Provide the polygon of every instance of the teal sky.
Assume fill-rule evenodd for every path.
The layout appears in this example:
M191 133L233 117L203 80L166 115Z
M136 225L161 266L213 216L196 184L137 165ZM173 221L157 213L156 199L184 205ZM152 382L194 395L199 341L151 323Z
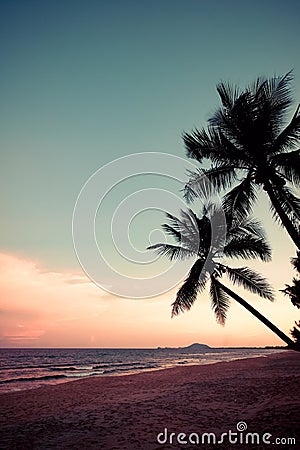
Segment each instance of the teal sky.
M165 152L184 157L181 133L203 125L218 103L215 86L218 81L227 80L244 86L259 75L273 76L294 69L295 99L300 100L300 73L299 50L300 9L298 1L256 0L250 2L229 0L225 2L184 0L144 1L94 1L60 0L28 1L0 0L0 43L1 67L0 76L1 220L0 250L40 260L47 268L79 268L72 245L71 222L74 203L81 188L88 177L104 164L118 157L137 152L152 151Z

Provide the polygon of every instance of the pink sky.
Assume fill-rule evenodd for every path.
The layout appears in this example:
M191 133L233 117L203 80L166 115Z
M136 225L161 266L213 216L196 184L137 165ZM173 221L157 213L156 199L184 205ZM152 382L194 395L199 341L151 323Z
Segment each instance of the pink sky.
M1 302L0 343L1 347L136 347L183 346L196 342L205 343L212 346L259 346L283 344L280 340L262 324L241 307L233 302L230 309L225 327L219 327L211 311L207 294L201 296L190 311L175 318L170 318L170 305L174 299L176 289L158 297L141 300L124 299L107 293L97 287L81 272L76 273L48 271L36 261L10 254L0 253L0 290ZM243 296L287 334L297 316L295 309L283 295L278 295L277 301L273 304L244 292ZM288 275L277 274L280 287L281 276L286 280Z

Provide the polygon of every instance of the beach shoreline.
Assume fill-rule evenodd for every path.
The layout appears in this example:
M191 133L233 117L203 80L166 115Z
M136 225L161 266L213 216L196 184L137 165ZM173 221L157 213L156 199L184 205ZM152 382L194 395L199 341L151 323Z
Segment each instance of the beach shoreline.
M192 346L181 348L151 349L65 349L58 348L36 349L4 349L0 355L0 394L7 392L38 388L93 376L108 376L131 374L184 365L206 364L224 361L254 357L276 353L275 349L235 348L204 348L199 344L193 344Z
M213 433L219 439L222 434L229 431L236 432L238 422L245 422L248 432L258 433L260 440L265 433L271 434L271 438L295 439L297 445L290 444L290 449L300 445L300 436L298 414L300 403L300 355L292 351L285 351L271 355L203 365L190 365L156 370L127 375L91 377L36 389L1 394L0 437L0 449L59 449L144 450L192 448L266 448L266 444L261 442L253 447L243 444L228 442L228 435L220 445L199 445L189 441L190 434L194 433L192 440L201 439L204 433ZM280 448L289 448L285 445L276 445Z

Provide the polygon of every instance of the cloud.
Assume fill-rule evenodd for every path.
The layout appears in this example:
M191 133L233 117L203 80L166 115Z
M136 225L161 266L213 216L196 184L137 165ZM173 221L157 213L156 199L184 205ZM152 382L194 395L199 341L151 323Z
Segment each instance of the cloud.
M200 294L191 310L171 320L171 304L175 297L177 288L154 298L142 299L126 299L111 295L95 285L81 272L48 271L36 261L8 254L0 253L0 347L136 347L181 346L197 342L202 342L214 346L231 345L273 345L282 343L279 339L238 304L232 302L225 328L218 326L212 313L208 293ZM281 329L288 333L297 316L291 302L281 297L273 304L243 291L243 297Z
M2 346L9 346L15 343L26 346L30 341L39 341L41 345L45 345L42 338L48 334L55 334L54 330L65 327L67 323L87 322L94 317L99 317L108 307L109 295L97 287L85 276L77 273L48 271L43 268L35 261L8 254L0 253L0 295L1 299L0 310L0 338Z

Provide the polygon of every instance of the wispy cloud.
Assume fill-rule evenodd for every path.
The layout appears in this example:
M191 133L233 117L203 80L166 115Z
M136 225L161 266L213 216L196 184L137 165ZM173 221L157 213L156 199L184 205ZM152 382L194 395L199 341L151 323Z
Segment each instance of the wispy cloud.
M176 288L158 297L141 300L125 299L111 295L90 282L84 274L58 271L48 271L36 261L9 254L0 253L0 346L35 347L83 347L96 346L100 347L183 346L197 341L217 346L228 345L264 345L281 343L276 337L239 305L232 302L226 325L223 329L217 325L210 309L210 303L207 294L200 295L191 311L171 320L170 315L170 306L176 295ZM245 299L252 301L255 307L287 333L296 318L295 311L290 302L283 298L273 304L256 298L247 293Z
M29 259L22 258L8 254L0 253L0 295L1 299L0 312L0 338L3 345L16 343L25 345L31 340L43 342L41 338L49 334L53 334L53 330L64 326L68 323L79 321L87 321L93 317L98 317L107 307L108 294L97 287L85 276L77 273L47 271L39 266L37 262Z

